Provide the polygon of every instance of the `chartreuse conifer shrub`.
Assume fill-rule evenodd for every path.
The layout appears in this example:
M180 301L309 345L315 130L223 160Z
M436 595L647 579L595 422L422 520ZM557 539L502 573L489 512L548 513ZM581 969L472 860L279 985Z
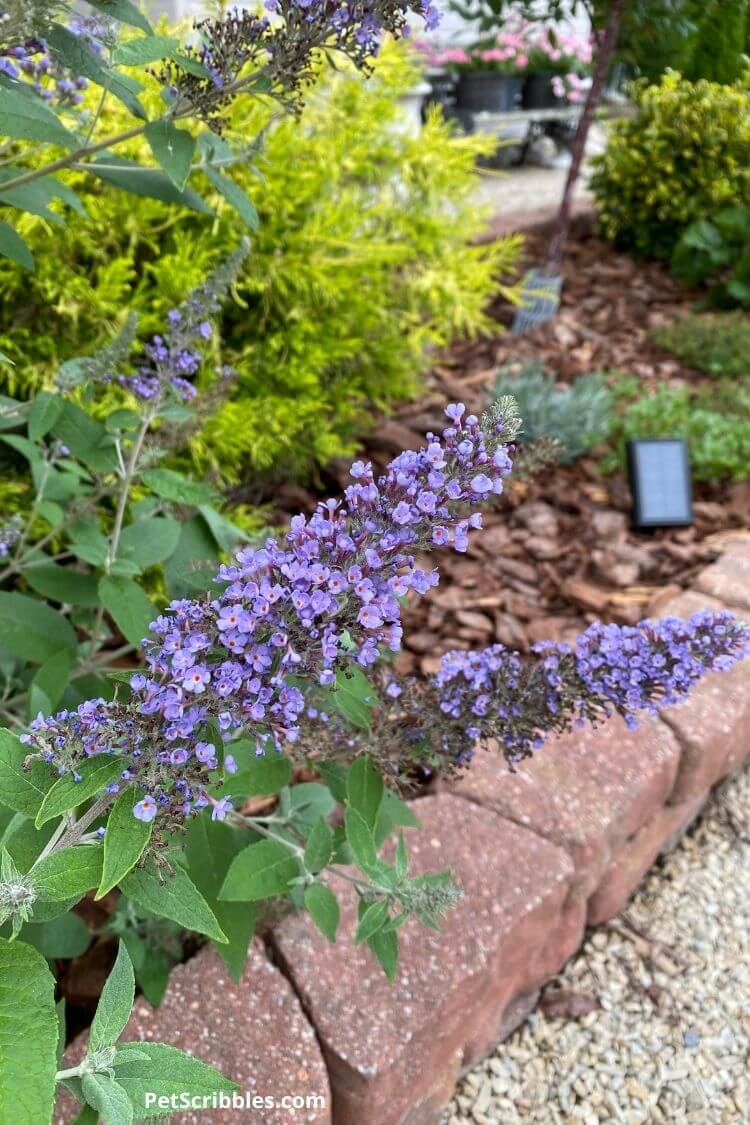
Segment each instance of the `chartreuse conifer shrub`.
M191 440L191 455L200 472L215 466L232 483L250 475L294 475L352 451L373 410L413 393L435 347L490 326L484 309L514 271L521 243L516 236L479 246L485 212L475 204L475 157L488 149L488 139L461 136L436 113L416 136L404 128L399 97L413 86L418 74L405 47L389 42L377 60L373 76L364 80L353 68L322 71L309 92L299 121L255 100L239 100L231 110L223 141L209 141L222 170L196 170L189 180L201 194L183 195L182 210L173 200L128 194L81 171L68 174L86 213L68 213L65 226L52 226L48 218L26 214L17 223L37 261L32 275L11 263L0 263L0 347L17 365L0 371L7 392L26 398L33 387L47 386L60 360L99 347L127 308L139 312L142 329L156 332L163 317L236 243L247 222L253 243L220 324L224 358L238 373L230 394ZM107 132L117 133L128 119L119 102L110 98L101 116ZM139 137L116 150L125 158L146 163L150 157L147 141ZM221 194L228 176L245 198L239 214ZM235 162L223 150L228 138L244 156ZM205 145L193 160L199 166L209 161ZM54 234L55 254L44 252ZM87 105L95 104L96 91L87 94Z
M744 79L731 86L705 81L689 82L675 72L667 72L658 85L637 85L635 89L636 113L611 125L606 151L595 159L591 184L597 203L602 233L622 246L649 257L669 259L677 241L689 225L699 219L712 219L720 210L732 206L750 206L750 87Z

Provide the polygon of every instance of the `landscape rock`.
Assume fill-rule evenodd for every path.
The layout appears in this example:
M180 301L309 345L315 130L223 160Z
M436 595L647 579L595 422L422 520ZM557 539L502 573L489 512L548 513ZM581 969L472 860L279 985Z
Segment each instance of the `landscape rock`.
M415 871L435 870L449 866L464 890L464 898L444 920L438 933L410 922L400 930L401 959L398 979L391 985L366 948L351 945L356 916L355 895L344 885L339 941L331 946L302 915L286 918L273 934L273 943L317 1029L331 1077L336 1125L415 1125L436 1120L461 1067L483 1056L518 1019L528 996L551 971L565 962L580 942L583 918L563 910L574 869L564 851L524 828L448 793L413 802L423 828L407 835L409 851Z
M498 751L480 750L464 776L454 784L454 791L502 814L564 848L574 861L573 900L586 898L595 889L622 845L650 819L670 795L678 769L681 748L668 726L654 719L645 720L636 731L630 731L622 720L616 717L597 728L578 730L548 740L544 746L512 772Z
M750 660L746 659L725 672L707 675L692 691L688 699L682 703L662 710L661 715L675 732L682 746L680 766L670 801L679 804L707 791L722 778L732 773L750 754ZM727 607L703 593L688 591L663 606L658 616L688 618L694 613L705 610L721 610ZM750 622L750 614L737 613L740 618Z

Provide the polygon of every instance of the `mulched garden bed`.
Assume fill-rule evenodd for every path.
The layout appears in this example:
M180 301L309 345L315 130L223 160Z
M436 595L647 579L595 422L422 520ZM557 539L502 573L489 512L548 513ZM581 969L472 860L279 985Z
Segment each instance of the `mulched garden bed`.
M522 650L540 639L570 639L595 619L633 623L689 585L694 574L718 555L722 534L745 523L750 505L750 482L732 486L696 486L695 528L642 534L629 529L630 496L623 476L602 477L593 458L583 458L570 467L554 466L510 484L463 557L447 550L430 557L441 569L441 585L405 614L405 648L395 660L399 672L432 674L446 649L483 647L497 641ZM593 370L622 370L647 380L704 378L650 341L648 331L690 310L694 299L658 264L637 262L592 237L581 236L570 243L565 264L566 282L560 314L550 325L518 338L504 331L513 313L501 302L495 310L499 333L446 350L428 375L425 395L377 421L363 444L366 455L380 467L404 449L421 445L425 431L443 429L445 403L460 400L479 413L489 402L497 368L510 360L539 357L565 381ZM100 932L85 955L60 964L62 993L67 997L71 1036L86 1026L114 957L116 937ZM311 510L318 496L290 483L277 489L272 522L282 524L299 509ZM105 924L117 901L113 894L98 904L86 899L76 909L94 930ZM348 463L332 464L320 485L325 496L349 483ZM544 240L528 238L528 261L543 258ZM195 952L191 938L184 955Z
M434 672L441 653L450 648L483 646L497 641L523 649L540 639L568 639L596 618L633 624L688 585L696 572L717 556L723 532L742 525L750 506L750 481L739 485L695 485L695 527L638 534L629 528L630 495L623 475L601 476L595 458L583 458L571 466L549 466L536 475L516 481L485 520L485 531L474 537L466 557L443 551L434 559L442 574L440 587L408 612L405 623L405 649L396 662L401 672ZM696 296L674 281L661 264L637 261L585 233L569 243L564 269L566 280L560 313L553 322L518 338L504 331L513 315L505 303L497 303L498 334L452 347L441 355L428 377L425 395L377 421L364 443L366 455L381 466L403 449L419 446L426 430L442 430L444 403L461 399L477 412L487 407L498 368L509 361L538 357L564 382L593 370L621 371L649 381L706 379L650 340L649 331L691 310ZM297 511L306 498L298 488L281 489L280 507ZM543 259L545 239L531 235L526 246L529 263ZM331 466L332 486L348 483L346 464Z

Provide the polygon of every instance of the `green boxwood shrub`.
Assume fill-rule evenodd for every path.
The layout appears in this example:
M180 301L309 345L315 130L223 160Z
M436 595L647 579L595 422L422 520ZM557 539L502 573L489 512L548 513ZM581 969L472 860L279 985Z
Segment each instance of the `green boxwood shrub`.
M192 439L191 455L200 471L214 466L228 482L283 473L285 479L352 450L375 408L412 394L433 347L486 327L485 306L516 264L521 242L515 236L490 245L472 244L483 228L483 213L475 202L475 158L493 144L486 139L459 136L436 114L415 137L404 125L398 100L419 76L408 51L393 43L384 50L370 81L350 73L327 74L310 93L301 119L271 122L256 167L233 172L255 203L260 217L250 256L223 316L224 357L240 373L231 393ZM215 214L202 214L104 188L78 174L75 185L89 212L58 228L30 215L22 218L22 231L38 262L37 272L31 276L5 261L0 264L0 347L17 365L0 369L5 391L23 395L49 382L60 361L98 347L130 308L139 311L142 335L157 329L161 318L238 239L243 231L235 214L205 182ZM271 111L244 101L232 123L233 132L252 138L267 124ZM107 132L121 128L114 102ZM134 156L125 144L117 152Z
M596 198L602 233L623 247L653 258L669 258L680 235L695 220L710 217L727 205L750 205L750 87L745 83L722 85L706 81L690 82L670 70L658 85L635 85L636 113L611 125L606 151L595 159L591 185Z

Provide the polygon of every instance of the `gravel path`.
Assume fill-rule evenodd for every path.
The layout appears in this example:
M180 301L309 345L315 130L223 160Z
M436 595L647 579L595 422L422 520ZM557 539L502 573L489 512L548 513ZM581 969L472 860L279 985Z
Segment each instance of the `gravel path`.
M678 1121L711 1125L742 1125L750 1120L750 773L746 771L715 796L698 825L648 878L621 916L591 934L581 950L546 990L541 1004L516 1033L463 1079L444 1119L451 1125L494 1125L620 1122L631 1125ZM555 1005L565 1016L553 1019Z

